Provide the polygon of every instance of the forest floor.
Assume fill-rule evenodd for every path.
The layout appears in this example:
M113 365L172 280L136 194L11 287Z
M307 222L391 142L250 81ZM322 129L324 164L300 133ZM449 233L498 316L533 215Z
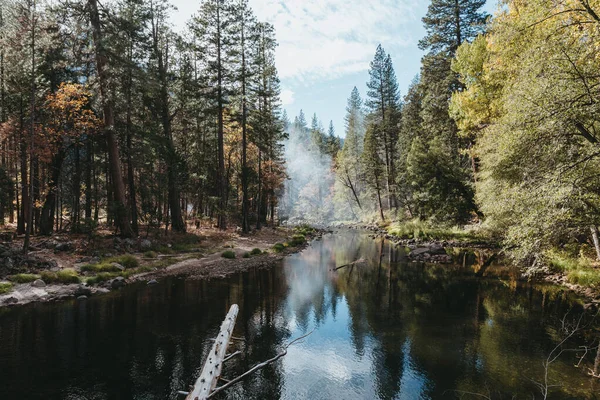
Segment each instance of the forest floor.
M245 235L234 230L222 231L210 227L191 231L185 234L170 234L166 236L160 232L136 239L122 239L107 231L98 230L92 235L58 234L51 237L32 237L29 255L22 256L23 238L18 237L0 242L0 306L52 301L76 297L80 299L119 288L131 282L147 281L149 285L168 276L181 275L199 279L221 278L239 272L255 268L268 268L276 265L287 255L302 249L310 239L320 236L322 232L308 228L264 228ZM8 235L1 235L6 240Z

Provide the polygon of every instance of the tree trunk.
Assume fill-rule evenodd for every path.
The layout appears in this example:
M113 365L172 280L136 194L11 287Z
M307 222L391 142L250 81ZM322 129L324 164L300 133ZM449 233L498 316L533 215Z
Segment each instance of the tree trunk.
M88 0L90 20L93 30L93 36L95 51L95 58L98 75L98 79L101 101L103 106L104 122L104 128L109 158L110 171L113 184L114 203L116 224L120 230L120 234L124 237L129 237L133 236L126 205L125 190L121 169L121 163L118 144L114 129L114 122L113 105L108 93L107 86L107 59L104 48L103 37L98 9L97 0Z
M227 228L226 213L226 190L228 183L225 174L224 147L224 103L223 82L222 45L220 11L220 4L217 8L217 19L216 23L217 27L217 89L218 115L218 183L219 201L218 220L217 224L218 228L224 230Z
M596 252L597 256L597 260L600 260L600 241L598 237L598 231L596 226L592 225L591 227L590 225L591 234Z
M60 176L61 169L64 158L64 150L61 148L53 157L50 168L51 170L50 180L48 182L48 186L46 198L43 205L40 219L39 230L40 234L47 236L51 235L53 231L54 221L54 215L57 203L57 197L58 183Z
M131 88L133 84L132 73L131 67L129 67L128 76L128 84L126 88L127 116L126 114L126 135L127 157L128 182L129 192L129 198L131 214L131 224L133 232L137 235L139 233L137 209L136 194L132 154L133 150L132 145L132 135L131 131L132 126L131 115ZM132 62L132 50L130 44L129 53L129 61Z

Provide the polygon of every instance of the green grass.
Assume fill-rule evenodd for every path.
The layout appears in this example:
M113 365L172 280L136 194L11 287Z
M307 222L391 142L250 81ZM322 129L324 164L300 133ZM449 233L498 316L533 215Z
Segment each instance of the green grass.
M144 257L149 258L157 258L157 253L153 251L148 251L144 253Z
M135 256L128 254L124 255L118 256L102 260L99 264L91 264L85 265L81 267L81 271L86 272L93 272L97 273L106 272L118 272L121 270L112 264L118 264L122 266L127 269L134 269L139 267L139 261Z
M581 255L577 257L570 255L564 251L553 250L547 252L545 254L551 268L556 271L566 274L568 281L575 284L592 287L600 287L600 268L594 268L593 260L587 257Z
M14 283L29 283L41 278L41 276L36 274L30 274L22 273L20 274L12 275L8 277L8 281L9 280Z
M44 282L49 283L61 283L65 284L74 283L80 283L80 278L77 272L73 269L68 268L57 272L45 271L41 272L41 278Z
M459 227L446 227L439 225L432 225L426 222L418 220L414 220L400 223L396 223L387 227L388 233L394 236L404 239L433 240L454 240L468 242L486 240L483 234L470 229L466 229Z
M284 244L280 243L276 243L273 247L273 250L276 252L282 252L285 248L286 246Z
M224 258L231 259L235 259L236 257L236 253L233 251L232 251L228 250L230 251L225 251L220 255Z
M258 248L254 248L250 253L250 255L258 255L262 254L262 253L261 249Z
M10 292L8 291L12 290L13 284L9 282L1 282L0 285L0 294L4 294Z

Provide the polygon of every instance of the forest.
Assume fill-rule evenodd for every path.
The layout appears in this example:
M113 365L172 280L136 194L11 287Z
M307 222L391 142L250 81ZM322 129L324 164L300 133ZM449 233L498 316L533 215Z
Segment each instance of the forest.
M379 223L400 236L426 236L435 231L499 242L516 263L533 273L550 265L570 272L575 281L600 284L600 277L589 268L599 258L600 190L598 135L600 4L594 0L502 0L493 16L482 11L485 0L432 0L422 21L427 34L417 44L424 53L420 72L401 95L391 55L379 44L370 65L366 94L355 88L348 98L343 136L337 134L332 122L326 130L318 117L301 114L290 119L281 107L279 79L275 63L276 33L272 24L258 21L247 0L202 1L183 32L175 32L169 20L173 7L165 0L118 0L104 5L95 0L48 3L34 0L1 1L0 10L0 220L28 241L30 235L50 235L54 232L87 233L104 225L123 237L135 237L150 229L178 232L213 225L221 229L236 228L245 233L265 225L306 222L323 226L344 222Z

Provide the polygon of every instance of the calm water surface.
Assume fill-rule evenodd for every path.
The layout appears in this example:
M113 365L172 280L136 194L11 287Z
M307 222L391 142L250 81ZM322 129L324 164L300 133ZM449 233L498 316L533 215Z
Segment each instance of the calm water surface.
M268 271L252 271L221 280L206 282L173 278L152 287L138 285L85 301L35 305L0 310L0 399L177 399L177 390L184 390L196 379L202 361L231 303L241 306L234 335L245 338L246 344L237 344L244 356L227 363L224 376L231 377L277 354L287 342L314 329L314 334L290 348L287 357L246 379L221 398L242 399L438 399L477 398L472 392L495 399L543 398L534 382L543 381L543 361L561 339L560 322L578 319L583 311L577 301L557 288L517 284L508 273L502 278L475 279L474 275L484 258L480 255L457 256L457 266L427 266L406 263L404 250L358 232L340 232L324 237L299 254L287 258L282 266ZM553 386L549 399L600 399L600 380L591 378L585 373L593 368L597 353L590 350L577 369L579 352L565 352L549 368L549 383ZM583 345L597 346L600 334L596 325L582 331L565 346L573 350ZM369 262L364 265L331 270L361 257Z

